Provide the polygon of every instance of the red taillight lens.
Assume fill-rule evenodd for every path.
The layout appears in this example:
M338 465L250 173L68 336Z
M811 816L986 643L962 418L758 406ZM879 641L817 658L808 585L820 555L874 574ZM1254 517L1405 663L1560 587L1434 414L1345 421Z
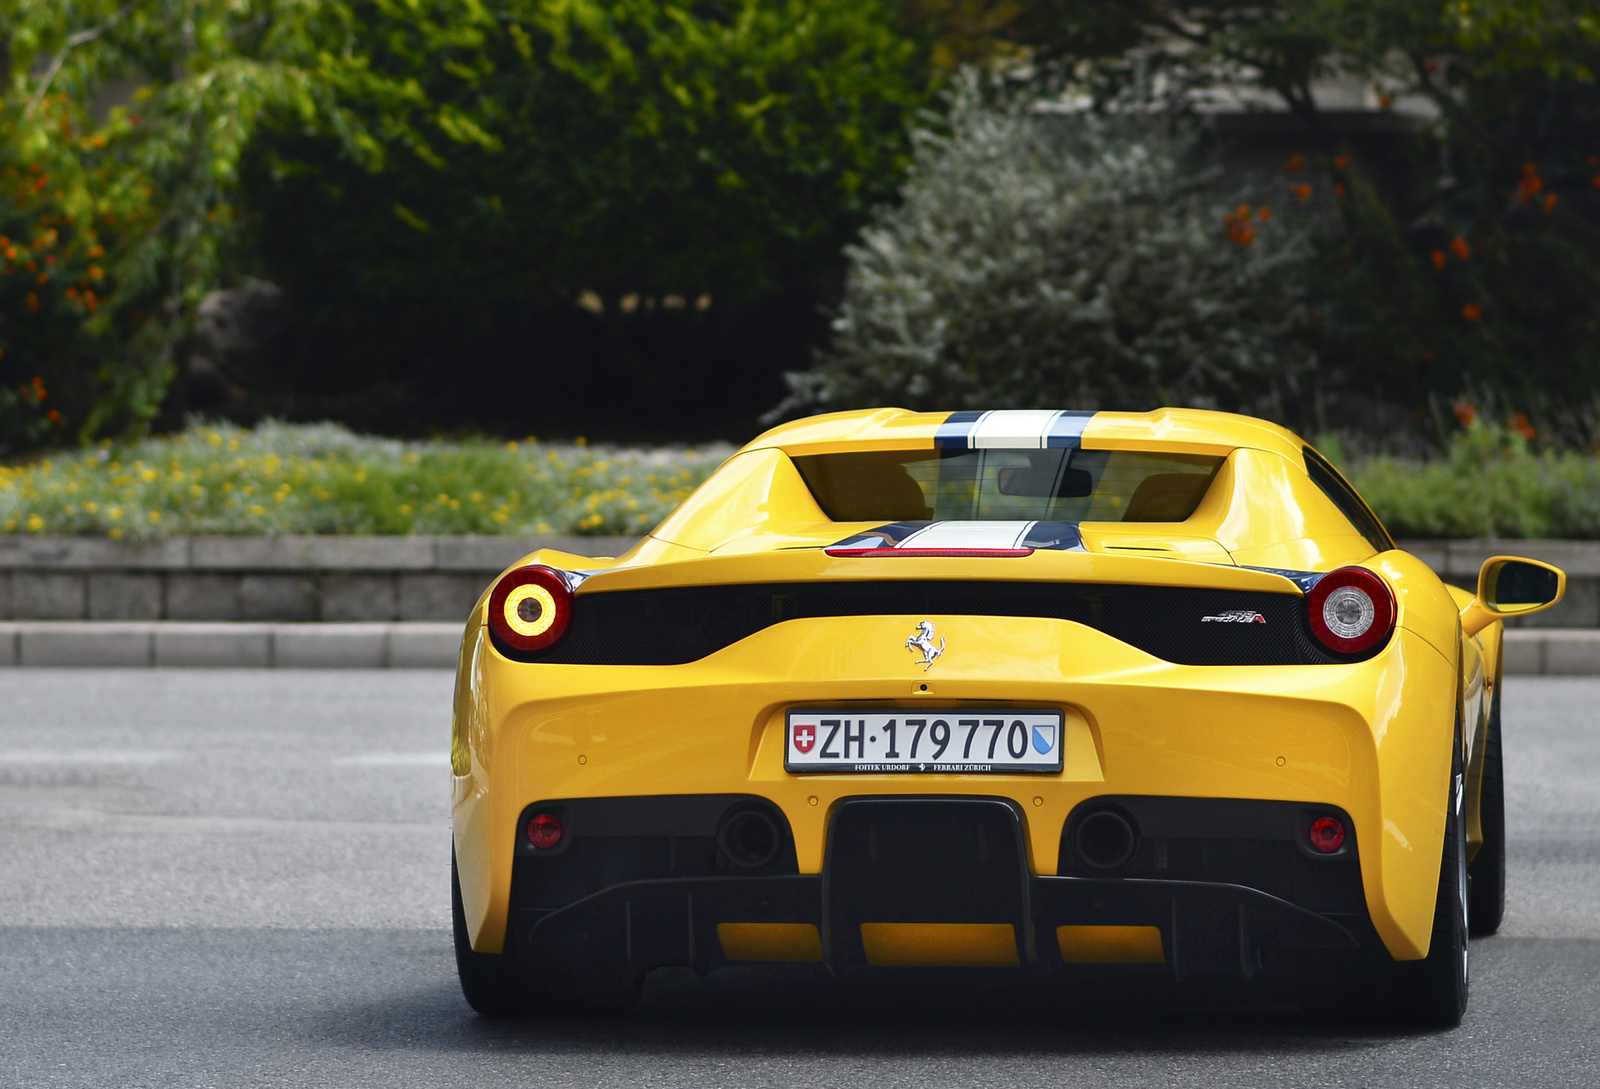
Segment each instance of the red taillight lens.
M1323 576L1307 596L1308 617L1313 634L1329 649L1342 653L1361 653L1387 640L1393 626L1396 612L1393 595L1385 581L1373 572L1361 567L1345 567Z
M526 832L529 843L537 850L551 850L560 844L564 834L564 829L559 819L551 813L536 813L527 823Z
M570 621L573 595L564 576L555 569L540 565L515 569L502 578L490 595L488 620L493 634L508 647L522 651L537 651L554 645L563 635Z
M1313 821L1308 831L1308 840L1311 847L1320 853L1329 854L1338 852L1345 842L1346 832L1342 822L1330 816L1324 816Z

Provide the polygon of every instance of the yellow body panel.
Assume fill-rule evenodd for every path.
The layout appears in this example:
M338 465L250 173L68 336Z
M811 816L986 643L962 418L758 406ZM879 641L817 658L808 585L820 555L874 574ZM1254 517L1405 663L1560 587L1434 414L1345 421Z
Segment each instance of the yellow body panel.
M1453 732L1459 714L1476 772L1499 655L1499 624L1463 639L1460 601L1413 555L1374 549L1306 475L1299 439L1276 425L1227 414L1189 411L1096 415L1083 430L1082 446L1226 454L1226 461L1196 512L1183 523L1083 523L1084 552L1047 552L1016 559L828 558L822 548L872 524L828 522L789 457L834 450L931 448L944 414L888 409L820 417L768 431L733 457L636 549L613 561L539 552L525 559L585 573L575 608L587 593L634 588L796 581L967 579L1176 585L1298 593L1288 578L1252 567L1316 572L1358 562L1381 576L1395 592L1398 626L1387 647L1366 662L1321 665L1189 666L1168 663L1090 627L1061 619L948 615L826 617L779 622L694 662L667 666L528 664L506 660L489 641L482 599L466 627L460 663L453 748L455 848L468 933L476 951L500 952L505 937L517 816L537 800L669 794L750 794L771 800L790 822L801 874L821 873L830 811L839 801L864 794L1004 795L1021 808L1033 874L1054 875L1063 823L1076 804L1100 794L1262 799L1339 806L1354 822L1368 913L1385 946L1398 959L1421 958L1428 950L1439 873ZM909 707L1059 707L1065 715L1065 769L1050 775L791 774L783 766L785 710L794 707ZM933 620L952 651L927 671L905 650L906 635L922 620ZM721 940L744 952L812 950L803 936L731 931ZM922 946L909 930L877 937L884 958L915 957ZM993 934L951 947L998 953ZM1119 940L1148 960L1148 939Z

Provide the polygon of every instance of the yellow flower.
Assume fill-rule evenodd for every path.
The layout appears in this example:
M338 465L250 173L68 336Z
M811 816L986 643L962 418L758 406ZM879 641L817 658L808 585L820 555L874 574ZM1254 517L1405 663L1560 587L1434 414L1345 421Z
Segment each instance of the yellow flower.
M114 540L121 539L123 532L120 528L112 528L109 533L109 537Z
M213 431L208 434L208 440L211 445L219 445L223 442L219 432Z
M109 517L113 520L120 520L122 516L122 511L120 507L112 507L108 512Z
M38 532L42 530L44 526L44 520L36 513L32 513L27 517L26 528L31 532Z
M399 514L403 516L409 516L412 512L412 507L408 504L402 504L397 509Z
M254 504L248 507L248 513L253 516L259 516L264 514L264 507L258 504Z
M152 523L156 523L160 521L162 516L160 512L152 510L148 513L147 518Z
M93 502L86 502L84 505L85 512L92 515L98 512L98 504Z

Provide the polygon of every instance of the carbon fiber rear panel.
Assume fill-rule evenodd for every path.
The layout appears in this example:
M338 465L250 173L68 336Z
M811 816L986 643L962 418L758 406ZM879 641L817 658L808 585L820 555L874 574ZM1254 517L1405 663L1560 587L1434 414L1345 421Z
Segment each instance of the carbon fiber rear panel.
M1304 599L1298 595L1211 589L1068 583L945 581L836 582L677 588L579 593L570 627L562 642L545 652L529 654L500 650L517 660L575 664L670 665L696 661L772 625L801 618L883 615L961 615L1059 618L1084 624L1169 662L1193 665L1257 665L1334 663L1369 657L1382 647L1356 657L1334 655L1315 642L1305 618Z

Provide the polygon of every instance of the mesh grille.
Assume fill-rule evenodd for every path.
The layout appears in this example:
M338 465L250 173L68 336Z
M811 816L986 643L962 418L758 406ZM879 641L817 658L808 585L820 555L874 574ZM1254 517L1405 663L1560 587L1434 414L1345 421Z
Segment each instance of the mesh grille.
M774 624L800 618L884 615L965 615L1058 618L1083 623L1168 662L1192 665L1312 664L1356 660L1327 652L1311 637L1300 595L1194 588L1058 583L900 581L848 582L672 588L579 593L566 638L546 652L529 654L500 650L517 660L575 664L666 665L695 661ZM1233 623L1203 620L1236 611L1259 613L1265 622Z

